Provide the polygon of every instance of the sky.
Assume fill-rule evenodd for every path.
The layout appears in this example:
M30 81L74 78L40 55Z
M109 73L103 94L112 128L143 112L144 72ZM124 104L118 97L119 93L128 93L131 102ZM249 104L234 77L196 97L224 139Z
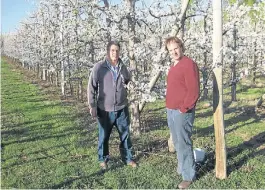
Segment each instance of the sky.
M16 32L16 28L20 27L19 26L19 22L28 17L30 12L31 12L37 9L36 3L34 4L36 1L32 0L1 0L1 33L4 34L11 32ZM118 2L121 0L111 0L111 2Z
M16 28L20 27L19 26L19 22L28 17L30 12L34 11L36 8L36 4L34 4L34 1L30 0L1 0L1 33L4 34L11 32L16 32Z
M19 23L29 16L29 13L32 12L37 9L37 7L36 2L39 0L1 0L1 34L6 34L10 32L16 32L16 28L20 27L19 26ZM118 3L122 0L110 0L110 2L117 3ZM146 3L152 0L145 0Z

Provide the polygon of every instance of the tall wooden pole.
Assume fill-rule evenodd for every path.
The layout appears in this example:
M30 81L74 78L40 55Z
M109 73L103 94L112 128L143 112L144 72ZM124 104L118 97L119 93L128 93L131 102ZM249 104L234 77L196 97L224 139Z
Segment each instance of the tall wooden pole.
M214 66L213 73L213 95L214 127L215 132L216 150L216 178L223 179L227 178L227 169L226 164L227 160L226 153L225 137L224 126L223 98L223 89L222 56L222 0L212 0L213 6L213 68Z

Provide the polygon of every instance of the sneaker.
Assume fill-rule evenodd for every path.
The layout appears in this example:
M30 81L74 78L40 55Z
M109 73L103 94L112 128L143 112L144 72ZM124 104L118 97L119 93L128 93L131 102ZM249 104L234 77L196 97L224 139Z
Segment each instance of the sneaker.
M100 166L102 170L106 170L108 167L107 163L106 162L102 162L101 161Z
M181 182L178 186L179 189L187 189L192 183L192 181L185 181L185 180Z
M136 168L137 166L137 164L133 161L129 161L131 162L127 163L127 165L133 167L131 168Z

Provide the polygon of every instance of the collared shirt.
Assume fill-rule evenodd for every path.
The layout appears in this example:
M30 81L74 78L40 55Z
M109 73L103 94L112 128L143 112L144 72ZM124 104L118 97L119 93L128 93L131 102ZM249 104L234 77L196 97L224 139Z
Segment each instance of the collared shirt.
M113 66L107 59L106 61L108 66L112 73L112 74L114 81L116 81L118 76L119 63L118 62L116 66Z

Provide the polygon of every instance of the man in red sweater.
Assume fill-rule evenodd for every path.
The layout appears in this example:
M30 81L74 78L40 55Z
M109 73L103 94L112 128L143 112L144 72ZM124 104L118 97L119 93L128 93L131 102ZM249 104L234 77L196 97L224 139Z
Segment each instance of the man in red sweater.
M177 186L181 189L185 189L189 187L191 183L195 180L195 163L194 159L192 142L191 137L195 114L195 106L197 101L199 97L199 75L198 68L195 62L191 59L183 54L183 44L179 38L175 37L170 37L166 39L165 44L166 48L169 53L172 60L172 64L169 70L167 78L166 104L168 125L170 129L172 136L173 141L177 154L178 163L178 167L177 172L182 175L183 181Z

